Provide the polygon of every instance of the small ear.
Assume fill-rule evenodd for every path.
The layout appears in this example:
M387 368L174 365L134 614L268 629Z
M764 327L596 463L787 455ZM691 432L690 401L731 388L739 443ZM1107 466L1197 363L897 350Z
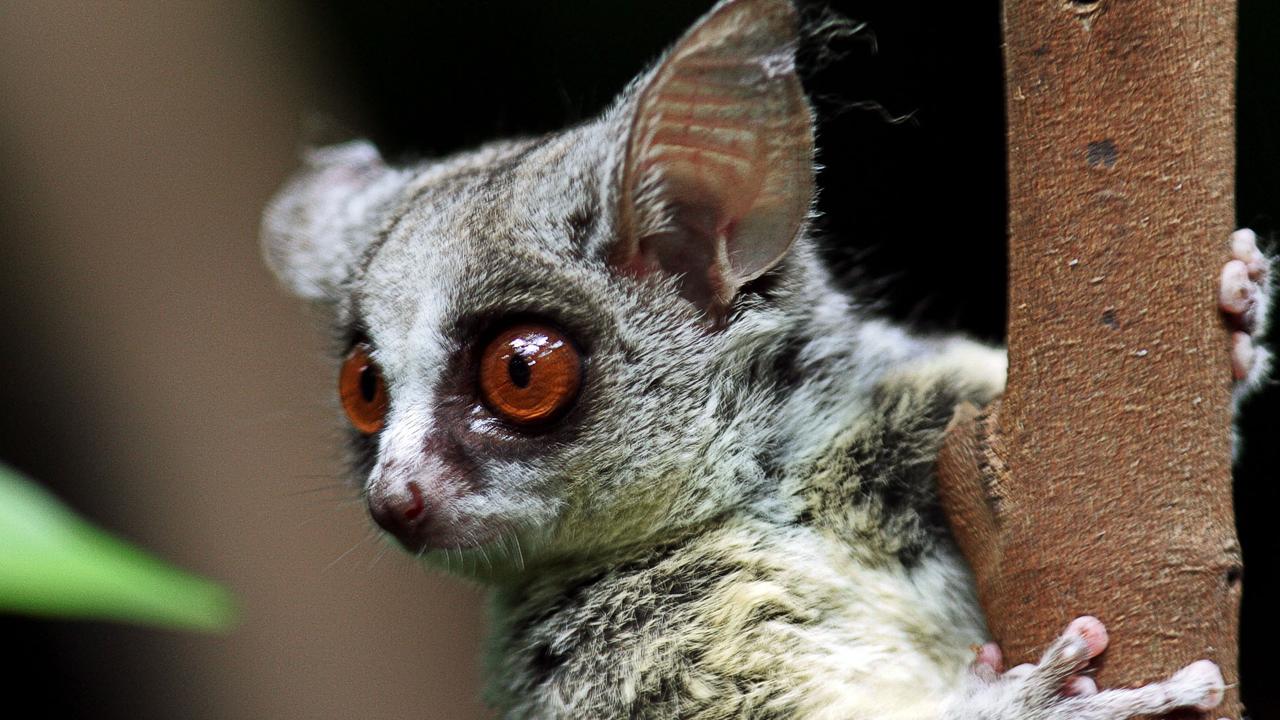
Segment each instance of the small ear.
M723 0L688 32L641 84L634 106L619 197L620 235L609 259L620 272L641 276L657 272L682 275L682 294L713 316L723 315L739 288L777 264L802 231L811 206L814 184L812 115L794 65L799 20L790 0Z
M314 300L336 299L339 286L372 238L376 229L368 226L376 220L376 212L403 186L402 174L386 166L375 147L366 141L352 142L310 150L305 155L306 166L295 174L270 202L264 214L261 234L264 254L268 265L284 285L303 298Z

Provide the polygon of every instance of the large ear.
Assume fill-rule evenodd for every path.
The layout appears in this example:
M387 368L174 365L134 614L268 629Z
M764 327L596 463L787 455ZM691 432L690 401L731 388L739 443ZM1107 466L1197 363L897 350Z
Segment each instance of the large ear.
M812 114L794 66L799 20L790 0L724 0L701 19L676 45L642 83L632 106L631 125L619 192L620 235L609 259L620 272L641 276L659 272L682 275L682 294L713 316L722 316L740 287L776 265L801 233L812 203L814 183Z
M281 281L297 295L312 300L337 300L340 285L372 238L377 228L370 227L386 204L403 186L403 174L386 166L375 147L364 140L310 150L305 157L306 165L278 192L266 209L262 226L262 244L267 263Z

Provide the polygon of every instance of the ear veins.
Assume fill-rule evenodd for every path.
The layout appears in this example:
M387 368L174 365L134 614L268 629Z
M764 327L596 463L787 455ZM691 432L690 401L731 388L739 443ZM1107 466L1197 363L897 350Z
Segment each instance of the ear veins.
M678 42L665 60L654 70L635 101L621 179L618 213L620 236L609 260L620 274L638 277L661 271L682 277L682 295L713 317L723 317L740 286L774 267L801 233L813 195L812 117L794 66L794 49L798 39L798 18L787 0L732 0L722 4Z

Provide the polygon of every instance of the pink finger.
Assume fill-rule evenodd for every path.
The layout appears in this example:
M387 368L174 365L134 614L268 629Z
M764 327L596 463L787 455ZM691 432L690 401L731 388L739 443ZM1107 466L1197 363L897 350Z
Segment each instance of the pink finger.
M1232 333L1231 357L1233 376L1238 381L1243 381L1249 377L1255 363L1256 353L1252 338L1248 333L1237 331Z
M1103 623L1095 617L1089 616L1081 616L1072 621L1067 628L1066 633L1078 635L1084 639L1088 647L1088 657L1093 658L1101 654L1106 648L1109 642L1109 636Z
M1248 269L1245 263L1239 260L1232 260L1225 264L1222 269L1220 281L1220 294L1219 303L1224 312L1233 315L1242 316L1250 309L1254 301L1254 283L1250 280Z
M1091 696L1098 693L1098 688L1096 683L1091 677L1077 675L1068 679L1063 688L1063 694L1068 696L1083 697Z
M1004 673L1003 655L999 645L993 642L988 642L977 648L975 655L975 664L990 668L994 673L999 674Z

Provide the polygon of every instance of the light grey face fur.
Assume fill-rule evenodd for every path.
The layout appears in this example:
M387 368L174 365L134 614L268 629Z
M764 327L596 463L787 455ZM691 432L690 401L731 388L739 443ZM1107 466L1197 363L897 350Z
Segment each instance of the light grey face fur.
M368 493L396 492L408 478L421 484L438 531L435 548L497 545L496 559L518 539L525 553L592 553L695 525L777 494L765 466L777 464L788 440L766 420L778 411L778 354L796 352L799 338L779 344L821 296L818 273L804 228L812 198L812 132L809 112L793 70L794 16L787 5L777 2L771 16L729 19L677 47L672 57L635 83L602 119L537 140L498 143L443 161L390 169L371 146L360 142L316 151L309 166L275 201L266 220L267 259L296 293L333 304L338 326L367 335L390 388L391 409L365 484ZM467 359L492 327L531 316L565 328L586 354L585 385L574 410L554 428L531 435L505 427L478 404ZM741 66L728 69L725 91L682 101L679 73L709 75L694 63L727 55ZM784 140L765 138L753 125L792 131ZM760 291L738 289L772 268ZM739 224L731 231L715 229L702 233L704 224Z
M369 506L421 509L412 541L427 559L486 580L495 587L489 699L508 717L789 717L986 720L1091 718L1117 720L1145 710L1152 693L1065 701L1044 683L1063 683L1083 640L1064 635L1044 672L992 679L965 675L973 646L985 633L966 567L951 547L935 501L932 467L944 427L958 401L987 402L1003 389L1004 353L959 338L919 337L874 318L833 287L808 234L814 189L812 116L795 73L796 14L788 0L722 0L596 121L542 138L498 143L442 160L392 168L363 141L317 150L266 211L264 241L268 263L293 291L328 308L345 344L368 343L391 398L384 426L370 437L353 432L354 467ZM583 383L572 407L552 424L532 430L507 423L481 401L477 355L495 332L530 319L560 328L582 353ZM1198 698L1211 677L1198 671L1157 692L1161 698Z

